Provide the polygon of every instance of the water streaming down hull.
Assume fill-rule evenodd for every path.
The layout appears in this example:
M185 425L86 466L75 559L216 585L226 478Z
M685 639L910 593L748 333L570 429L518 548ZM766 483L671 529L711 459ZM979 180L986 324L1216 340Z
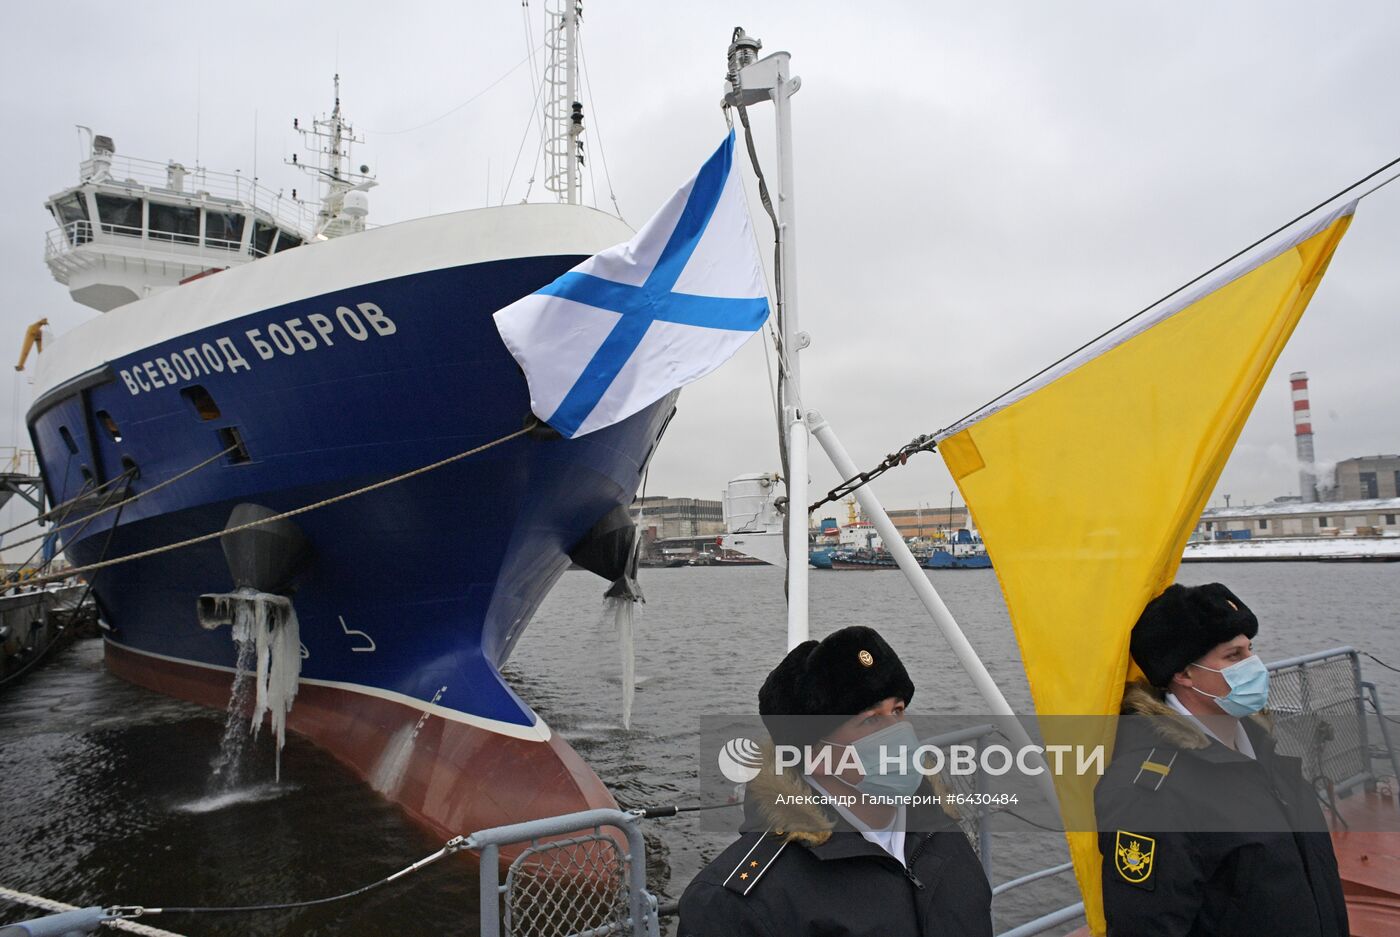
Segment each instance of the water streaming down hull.
M635 696L635 624L637 600L629 596L611 596L606 599L607 612L611 612L620 650L622 701L622 726L629 729Z
M243 781L244 762L250 739L246 722L253 689L253 671L256 653L255 642L245 640L237 644L238 650L232 687L229 697L226 720L219 751L211 771L211 794L226 794L237 789Z
M126 459L139 466L138 495L239 442L242 449L125 507L114 531L111 513L94 519L63 547L74 564L137 552L224 528L237 505L254 502L276 512L293 509L445 458L518 430L530 409L526 383L495 332L490 313L627 235L621 223L586 208L535 205L494 209L405 223L290 251L153 296L86 324L47 349L29 422L54 502L77 492L81 464L103 479ZM267 680L261 697L279 733L279 703L297 697L284 726L324 746L364 778L383 777L385 793L435 832L450 835L500 823L615 803L596 777L499 674L542 597L568 565L567 553L604 514L631 503L644 465L674 405L669 398L614 426L575 441L532 436L296 519L316 557L296 581L297 638L275 626L265 632ZM197 597L230 588L230 570L216 541L96 572L93 586L108 625L108 665L117 674L170 694L224 709L237 667L237 646L222 629L206 631L195 620ZM393 323L263 359L245 336L273 334L348 312L364 304ZM224 338L248 364L199 374L197 379L133 392L124 377L188 348L218 348ZM85 432L100 411L121 433Z
M249 591L235 606L232 625L234 642L240 647L240 661L246 656L246 647L253 646L256 664L254 675L254 701L250 725L253 738L257 737L265 718L269 717L276 744L276 780L281 780L281 752L285 745L286 720L297 692L301 663L299 625L294 607L286 597Z

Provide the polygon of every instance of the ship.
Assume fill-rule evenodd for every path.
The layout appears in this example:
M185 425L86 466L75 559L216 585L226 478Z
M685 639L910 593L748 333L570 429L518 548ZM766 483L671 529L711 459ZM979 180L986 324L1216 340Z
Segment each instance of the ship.
M46 200L57 227L47 235L46 262L73 299L102 313L41 347L27 423L49 503L73 518L52 535L75 568L158 551L94 571L88 577L105 629L105 666L121 678L170 696L218 708L227 706L238 660L228 603L272 598L295 610L300 669L285 727L322 747L438 836L616 803L601 780L500 674L537 607L574 555L588 569L632 530L624 515L674 406L674 394L607 429L571 441L533 421L526 380L497 334L491 314L633 233L621 219L580 203L582 110L573 100L575 7L569 3L552 24L551 49L562 49L546 77L549 183L559 200L461 211L376 227L366 222L373 176L350 156L358 138L341 107L338 75L330 116L294 125L317 158L312 170L323 186L318 203L264 189L244 176L118 156L113 138L94 134L77 182ZM197 538L313 505L294 519L215 539Z
M921 565L930 569L984 569L991 568L991 561L981 540L973 531L965 528L958 528L946 541L936 544L933 550L921 558Z

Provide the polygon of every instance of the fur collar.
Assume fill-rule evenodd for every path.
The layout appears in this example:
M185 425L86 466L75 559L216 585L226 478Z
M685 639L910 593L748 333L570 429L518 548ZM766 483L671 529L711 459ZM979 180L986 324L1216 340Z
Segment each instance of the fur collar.
M833 812L819 805L801 802L815 793L812 788L795 769L786 768L779 772L775 770L775 754L773 745L770 740L762 745L762 767L758 776L746 786L747 795L754 800L759 817L790 842L796 841L809 846L817 846L827 841L836 825L837 819ZM789 798L791 803L781 803L779 798Z
M1121 709L1122 714L1146 715L1156 717L1150 721L1152 729L1165 743L1180 749L1193 750L1206 748L1211 744L1211 740L1194 721L1181 714L1165 701L1165 692L1142 681L1126 683ZM1271 732L1272 722L1264 712L1247 717L1267 733Z
M819 846L826 842L841 821L834 811L817 804L802 802L818 792L793 767L775 771L775 756L773 744L768 741L763 744L761 754L762 768L758 776L746 786L747 796L752 801L758 817L786 840L809 846ZM933 776L928 779L935 793L945 794L949 791L941 777ZM960 819L956 809L945 802L942 811L954 821ZM780 797L786 798L790 802L782 803Z

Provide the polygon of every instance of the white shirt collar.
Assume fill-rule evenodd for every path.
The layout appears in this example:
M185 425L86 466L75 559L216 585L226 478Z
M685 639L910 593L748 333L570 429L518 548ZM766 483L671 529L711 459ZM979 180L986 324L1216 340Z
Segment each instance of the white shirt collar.
M1226 744L1201 720L1188 710L1172 692L1167 692L1165 698L1166 703L1178 713L1187 718L1211 738ZM1256 759L1256 754L1240 719L1235 719L1236 735L1234 749L1240 753L1252 759Z
M896 806L896 814L891 824L883 829L875 829L862 821L834 799L829 805L836 810L839 815L868 841L882 848L903 865L907 865L904 854L906 809L902 803ZM804 779L815 789L831 797L830 792L810 775L804 775Z

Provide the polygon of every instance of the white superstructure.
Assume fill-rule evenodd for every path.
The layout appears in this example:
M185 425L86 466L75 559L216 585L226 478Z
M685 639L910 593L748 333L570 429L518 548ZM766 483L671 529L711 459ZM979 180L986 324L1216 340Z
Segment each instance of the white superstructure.
M320 187L319 199L272 191L240 173L212 172L204 168L118 156L112 138L89 133L90 155L81 163L78 184L51 197L45 204L59 226L46 235L45 258L54 278L68 287L73 300L104 312L200 277L300 246L304 243L364 231L369 208L366 191L377 184L367 165L353 166L351 149L359 141L341 111L339 78L336 74L334 108L327 117L293 125L315 157L310 163L293 154L287 163L309 173Z
M68 287L73 300L104 312L175 286L187 280L304 244L310 231L310 211L299 202L262 187L238 173L218 173L179 164L118 157L111 137L92 135L89 158L80 165L80 183L51 197L45 204L59 226L46 235L45 259L55 279Z

